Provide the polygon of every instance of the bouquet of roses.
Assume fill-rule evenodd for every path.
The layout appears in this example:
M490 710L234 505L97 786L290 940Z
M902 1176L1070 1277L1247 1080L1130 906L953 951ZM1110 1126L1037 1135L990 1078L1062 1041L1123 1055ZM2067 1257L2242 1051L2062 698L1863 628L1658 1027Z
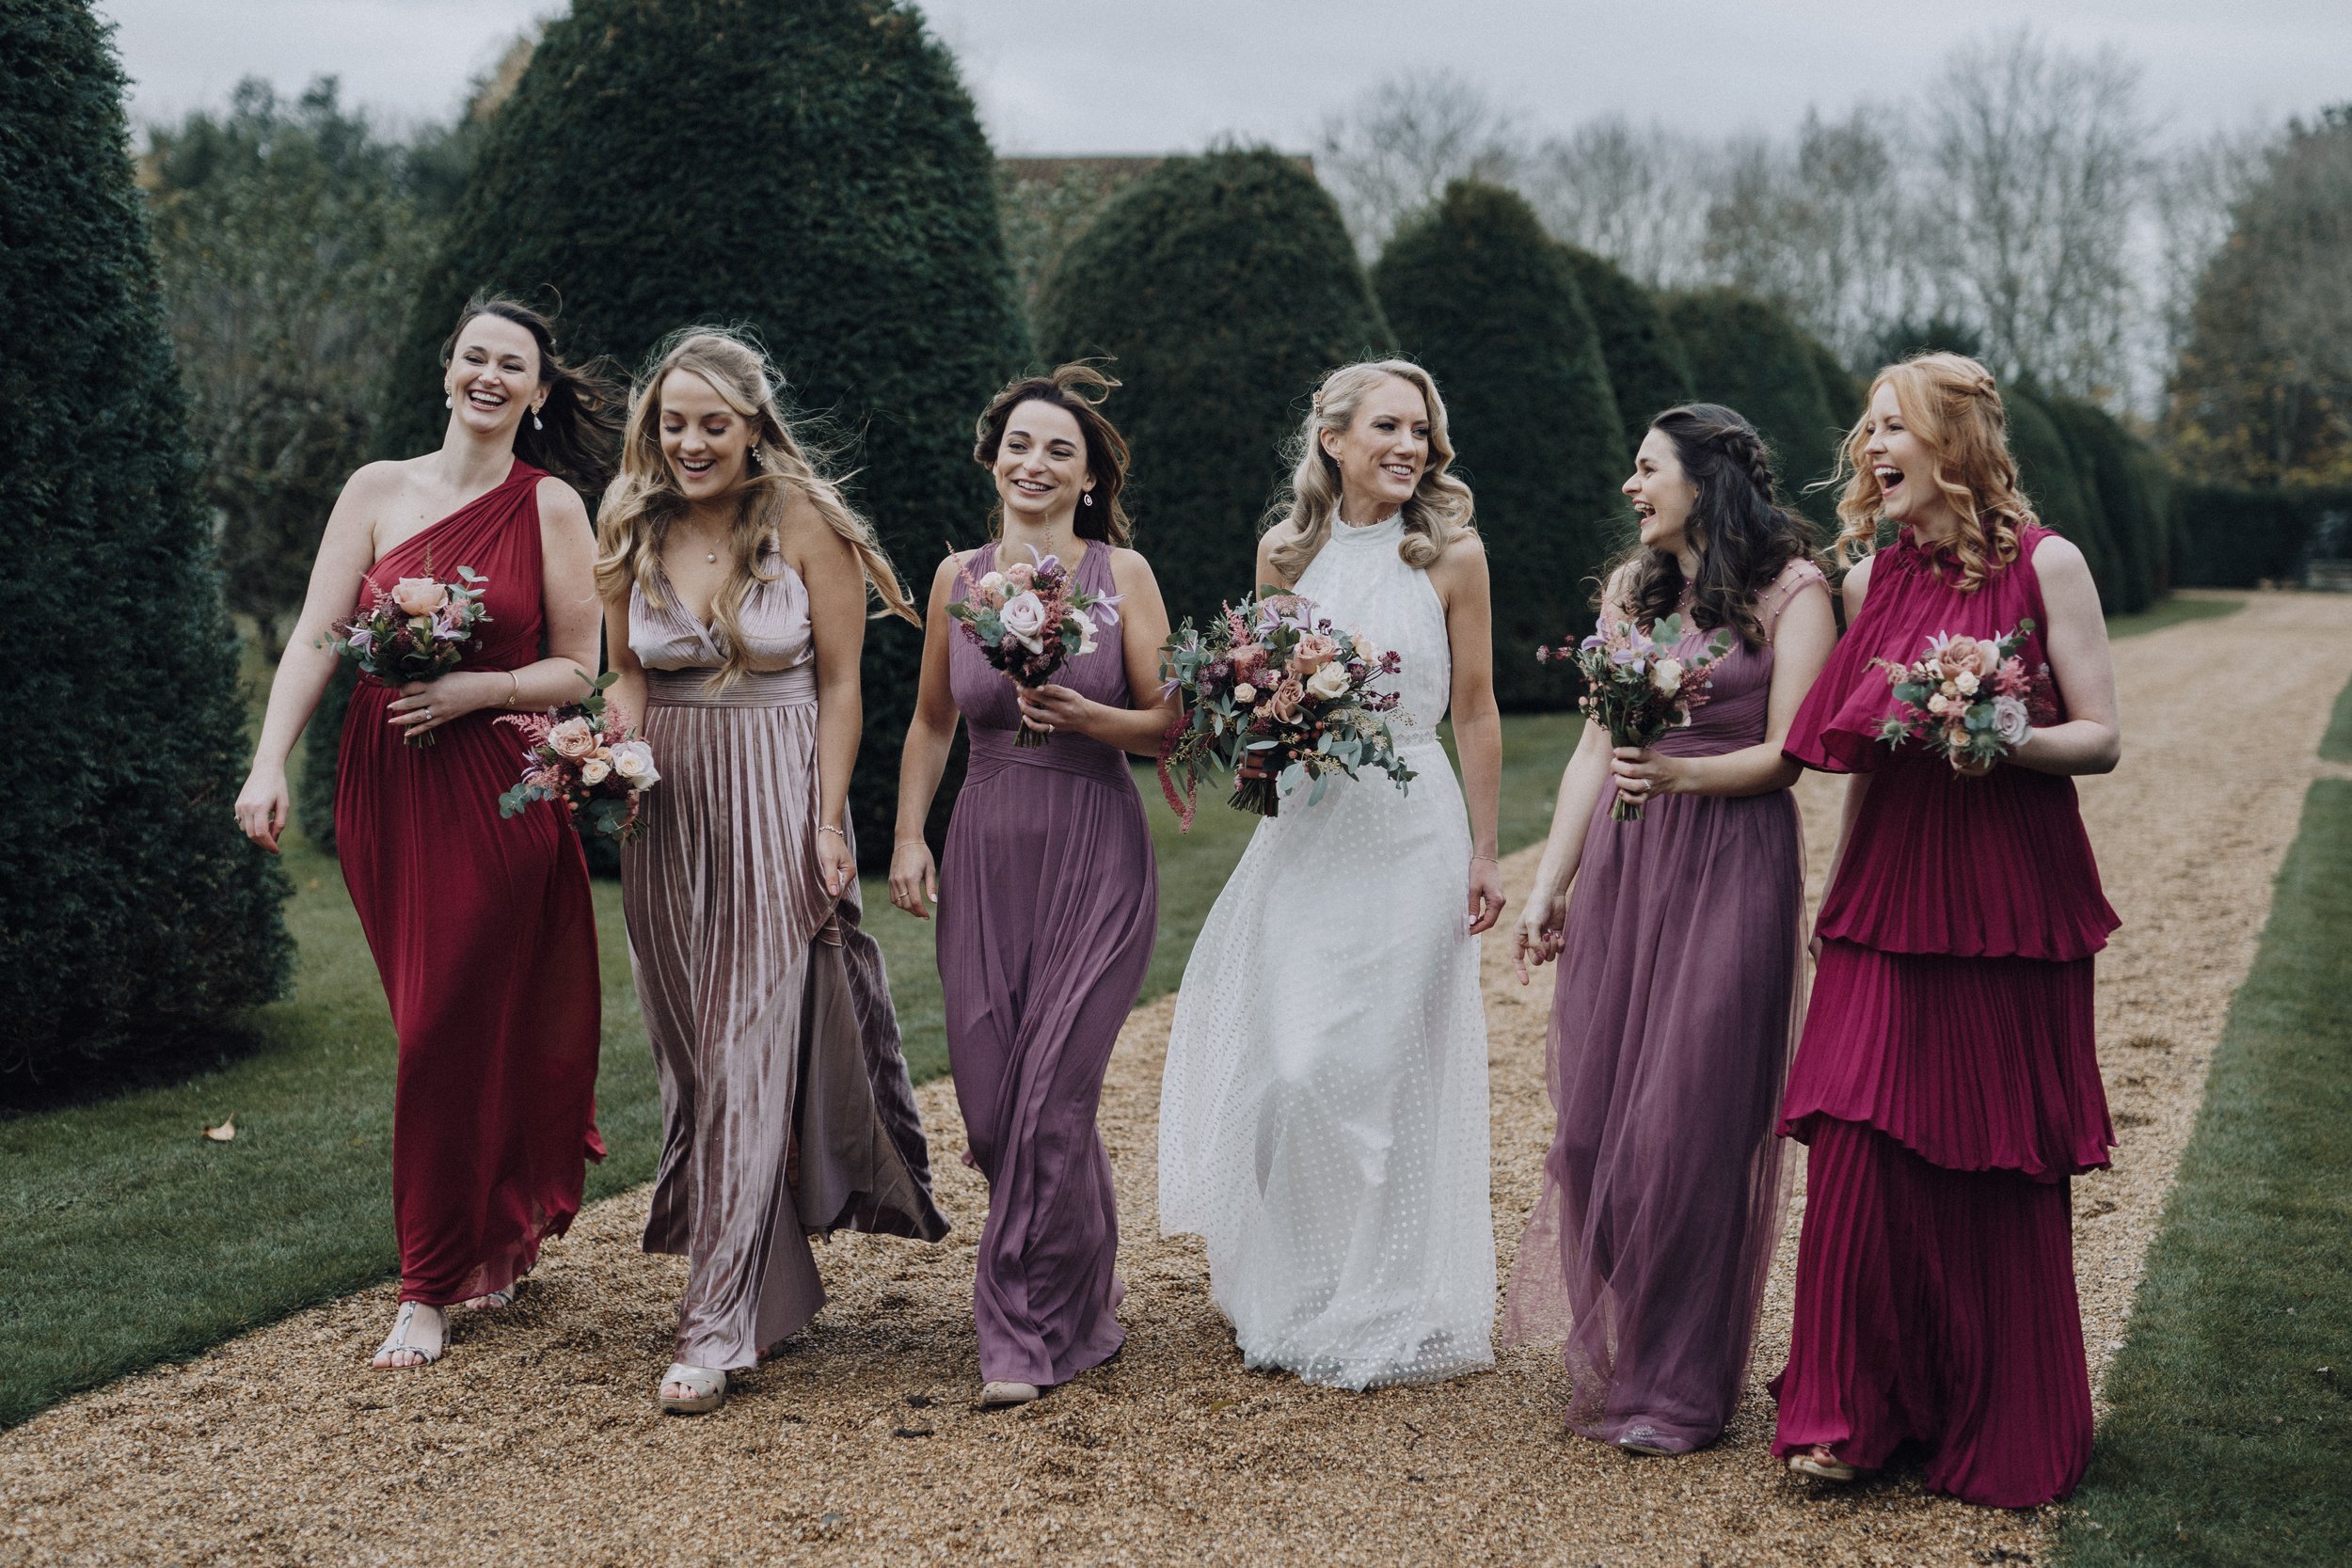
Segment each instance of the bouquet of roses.
M1898 708L1881 722L1879 737L1892 747L1915 738L1941 752L1956 771L1979 775L2021 745L2032 725L2056 717L2047 670L2029 675L2020 654L2036 623L2026 617L2010 632L1985 639L1939 633L1930 638L1924 657L1907 666L1883 657L1872 662L1887 671Z
M462 645L477 625L490 619L480 600L488 581L462 564L457 570L458 582L445 583L433 578L429 549L424 562L425 576L399 579L389 590L377 589L370 610L331 626L328 644L334 655L353 658L361 672L395 689L411 682L435 680L458 666L464 656ZM437 744L433 731L405 735L405 743L419 747Z
M1668 731L1689 724L1692 711L1707 703L1715 665L1731 650L1732 633L1720 629L1697 658L1685 659L1674 652L1686 634L1680 614L1659 619L1646 634L1632 621L1604 621L1574 648L1537 648L1538 661L1574 662L1585 683L1578 705L1588 719L1608 730L1614 747L1648 747ZM1619 795L1612 808L1613 821L1635 820L1643 816L1643 804Z
M1023 687L1033 689L1048 683L1068 658L1095 651L1096 610L1106 624L1117 624L1119 595L1097 595L1080 588L1057 555L1041 555L1030 546L1035 563L1016 563L1000 572L992 569L975 581L965 578L969 592L946 609L990 662ZM1024 723L1016 728L1016 746L1041 747L1050 737Z
M1187 618L1161 651L1169 690L1183 693L1184 711L1162 742L1157 770L1164 793L1186 832L1194 813L1199 770L1212 762L1237 774L1232 806L1267 817L1278 816L1281 793L1313 779L1310 805L1320 800L1333 773L1358 778L1359 768L1379 769L1403 790L1416 774L1399 757L1384 714L1396 707L1398 694L1371 690L1373 680L1399 673L1400 655L1377 650L1362 636L1338 628L1307 598L1263 587L1258 594L1224 608L1202 632ZM1184 775L1181 797L1171 778L1171 768ZM1255 760L1254 776L1240 776L1244 763Z
M501 816L516 816L538 800L560 800L574 827L627 843L639 830L642 795L660 781L649 745L636 736L623 713L608 705L603 693L619 676L611 671L590 683L590 692L579 703L542 713L501 715L496 722L514 725L525 738L524 771L518 783L500 797Z

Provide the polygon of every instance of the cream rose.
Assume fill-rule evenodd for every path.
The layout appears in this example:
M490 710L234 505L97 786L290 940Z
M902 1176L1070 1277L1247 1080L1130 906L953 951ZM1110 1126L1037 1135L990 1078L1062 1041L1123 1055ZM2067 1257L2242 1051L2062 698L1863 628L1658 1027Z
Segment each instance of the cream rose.
M576 761L590 756L598 747L597 736L585 719L578 717L562 721L552 728L548 736L548 743L563 756Z
M1947 713L1952 706L1951 700L1939 691L1930 695L1927 706L1931 713L1940 715Z
M1321 633L1310 632L1301 637L1292 652L1290 668L1303 676L1315 673L1329 664L1337 656L1339 650L1335 639Z
M650 746L643 740L628 740L617 743L611 748L612 765L615 773L637 789L646 788L659 782L659 774L655 767Z
M1672 698L1678 690L1684 677L1684 666L1680 661L1672 657L1662 657L1653 665L1651 685L1661 694Z
M2031 727L2029 711L2026 704L2016 696L2001 695L1994 699L1994 730L1996 736L2004 745L2012 749L2024 743L2028 736Z
M583 784L592 786L602 783L612 771L612 764L606 757L592 755L582 762L580 768L580 779Z
M982 591L993 593L1002 591L1006 585L1006 578L1002 572L992 570L983 575L977 581L977 587Z
M391 592L392 602L405 616L430 616L437 612L448 600L448 591L445 586L428 577L398 579Z
M1962 696L1973 697L1977 692L1980 684L1978 676L1973 671L1963 670L1954 677L1953 683Z
M1329 662L1317 669L1305 684L1305 689L1310 695L1326 702L1332 701L1343 696L1349 689L1349 679L1344 666L1335 662Z
M1039 648L1040 635L1045 627L1046 610L1041 600L1033 593L1025 590L1009 598L998 613L1006 632L1035 651Z
M1257 688L1249 682L1242 682L1233 687L1232 695L1235 702L1247 705L1254 702L1258 695Z

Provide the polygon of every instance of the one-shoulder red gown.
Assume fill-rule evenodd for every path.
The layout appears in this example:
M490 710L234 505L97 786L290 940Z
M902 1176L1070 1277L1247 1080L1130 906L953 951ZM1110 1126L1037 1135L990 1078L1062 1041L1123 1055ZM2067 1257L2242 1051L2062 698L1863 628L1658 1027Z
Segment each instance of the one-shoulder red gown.
M1870 660L1914 661L1935 632L1988 637L2048 619L2030 560L2048 530L2025 529L2017 560L1969 594L1906 533L1877 556L1864 606L1795 719L1784 752L1814 769L1875 774L1819 915L1820 966L1783 1107L1782 1132L1810 1145L1789 1363L1772 1387L1780 1401L1775 1454L1826 1443L1846 1463L1877 1467L1907 1441L1924 1449L1927 1487L1986 1506L2027 1507L2071 1494L2090 1457L2092 1413L2071 1249L2070 1177L2106 1164L2113 1138L2093 1044L2093 956L2120 922L2104 896L2072 780L2004 764L1975 779L1914 745L1891 752L1875 733L1893 705L1886 673ZM2038 631L2022 651L2028 671L2047 670Z
M436 729L437 745L409 748L385 719L397 691L363 676L351 702L341 742L336 813L340 863L388 994L398 1039L392 1192L401 1259L401 1300L441 1306L508 1287L533 1264L542 1239L564 1231L581 1202L586 1159L603 1157L592 1104L601 1029L598 964L585 861L576 835L548 803L502 820L497 800L519 777L521 743L491 708L465 715ZM453 579L462 565L487 578L486 614L467 644L463 669L502 671L532 664L545 654L538 469L518 460L501 485L388 552L362 580L360 606L405 576Z

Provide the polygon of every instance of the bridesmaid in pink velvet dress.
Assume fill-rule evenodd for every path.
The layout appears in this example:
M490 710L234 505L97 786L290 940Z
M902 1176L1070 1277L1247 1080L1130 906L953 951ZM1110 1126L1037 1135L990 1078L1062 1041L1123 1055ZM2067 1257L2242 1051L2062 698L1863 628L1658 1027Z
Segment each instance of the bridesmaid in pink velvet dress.
M1857 563L1843 584L1851 628L1796 720L1785 750L1806 767L1851 774L1838 852L1818 924L1819 974L1783 1110L1783 1132L1811 1146L1789 1362L1772 1386L1781 1403L1773 1450L1801 1474L1845 1481L1915 1445L1929 1489L1987 1506L2029 1507L2070 1495L2091 1448L2091 1403L2072 1261L2070 1177L2106 1165L2113 1140L2093 1046L2093 958L2119 922L2104 897L2070 775L2110 771L2121 752L2113 677L2096 592L2080 550L2035 522L2007 448L2003 406L1993 378L1972 358L1936 353L1882 371L1846 453L1854 471L1841 499L1842 546L1867 549L1883 518L1899 526L1896 542ZM1936 632L1989 638L2032 620L2026 666L2051 678L2029 732L2004 761L1973 777L1910 745L1891 752L1875 735L1892 702L1886 673L1872 660L1914 660Z

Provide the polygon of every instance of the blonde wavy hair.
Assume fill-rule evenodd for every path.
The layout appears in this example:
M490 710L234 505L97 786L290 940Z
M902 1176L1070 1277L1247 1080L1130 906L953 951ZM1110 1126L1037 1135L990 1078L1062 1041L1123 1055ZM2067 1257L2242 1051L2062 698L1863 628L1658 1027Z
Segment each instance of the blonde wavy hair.
M683 370L701 377L754 431L742 483L734 494L735 513L730 531L731 568L711 607L725 661L709 683L713 692L725 689L748 672L751 654L740 625L742 608L758 586L777 579L784 567L775 551L786 509L796 497L805 499L857 555L869 591L882 602L876 614L894 613L919 626L921 619L868 520L850 506L834 478L820 466L826 454L804 444L778 407L782 382L762 351L741 335L723 327L694 326L674 333L660 344L631 395L617 472L599 507L596 588L608 602L635 586L652 605L661 604L658 560L666 532L689 508L660 445L661 388L671 372Z
M1285 530L1270 553L1271 564L1295 583L1327 540L1339 513L1343 483L1339 466L1323 448L1324 434L1343 435L1350 429L1366 395L1391 377L1411 384L1422 395L1429 419L1429 457L1415 490L1401 509L1405 531L1397 552L1407 564L1422 570L1434 565L1455 538L1471 530L1474 507L1470 487L1448 471L1455 454L1450 440L1445 406L1434 381L1423 368L1400 358L1353 363L1329 372L1314 394L1301 431L1285 449L1294 465L1292 475L1267 514L1262 531Z
M1836 508L1842 525L1833 549L1841 567L1873 551L1883 516L1880 484L1867 459L1871 405L1881 386L1891 387L1903 420L1932 456L1934 483L1964 523L1950 547L1962 567L1957 588L1976 592L1992 573L2011 564L2019 556L2022 531L2037 521L2008 444L2006 413L1995 381L1981 363L1958 353L1921 353L1881 370L1872 380L1864 413L1843 443L1833 484L1844 482Z

